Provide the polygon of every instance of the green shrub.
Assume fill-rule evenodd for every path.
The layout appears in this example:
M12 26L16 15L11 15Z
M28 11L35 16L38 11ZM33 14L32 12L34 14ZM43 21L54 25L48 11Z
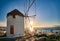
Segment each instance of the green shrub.
M40 35L36 34L33 36L40 37L49 37L45 34L42 34Z
M52 35L47 36L51 39L56 39L56 35L52 34Z

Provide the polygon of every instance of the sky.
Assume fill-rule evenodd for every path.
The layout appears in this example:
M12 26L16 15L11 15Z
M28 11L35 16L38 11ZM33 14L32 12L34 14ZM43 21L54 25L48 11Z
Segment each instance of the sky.
M28 13L28 15L31 15L29 16L34 15L35 15L35 10L36 9L36 16L37 23L35 23L39 25L37 26L51 26L60 25L60 0L36 0L36 8L35 7L35 4L33 4L33 5L30 9ZM24 14L25 9L26 11L25 7L27 7L23 5L26 3L26 0L0 0L0 26L6 26L7 24L7 17L6 17L8 13L9 12L15 9L17 9ZM32 2L32 0L29 1Z

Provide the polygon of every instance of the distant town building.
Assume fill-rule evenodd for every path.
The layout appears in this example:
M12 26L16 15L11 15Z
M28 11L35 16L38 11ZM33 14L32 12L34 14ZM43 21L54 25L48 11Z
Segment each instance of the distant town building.
M44 34L49 35L53 34L57 35L55 36L60 35L60 27L48 27L50 28L46 27L48 28L36 28L36 29L39 35L40 34Z
M6 31L6 27L0 27L0 31Z
M7 28L6 29L7 33L7 37L10 38L16 37L20 37L24 35L24 15L16 9L12 11L7 14Z

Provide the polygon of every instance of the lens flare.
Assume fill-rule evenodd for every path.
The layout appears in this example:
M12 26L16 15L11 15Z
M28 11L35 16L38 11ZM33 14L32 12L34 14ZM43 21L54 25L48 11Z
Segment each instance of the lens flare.
M33 21L31 21L30 24L33 25Z
M32 27L30 27L30 31L33 32L34 31Z

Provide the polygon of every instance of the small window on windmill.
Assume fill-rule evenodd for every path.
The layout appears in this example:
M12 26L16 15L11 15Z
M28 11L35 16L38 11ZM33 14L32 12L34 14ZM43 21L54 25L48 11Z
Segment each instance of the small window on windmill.
M14 34L14 26L12 24L10 27L10 34Z
M13 15L13 18L15 18L15 15Z

